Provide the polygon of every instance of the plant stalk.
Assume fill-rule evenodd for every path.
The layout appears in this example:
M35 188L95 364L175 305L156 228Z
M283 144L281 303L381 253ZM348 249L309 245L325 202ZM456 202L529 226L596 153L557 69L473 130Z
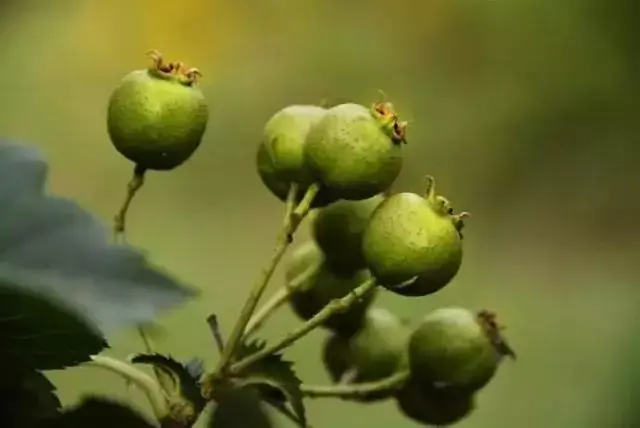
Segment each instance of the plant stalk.
M287 203L287 212L285 216L283 228L278 238L270 261L261 273L252 289L236 323L224 348L223 353L214 372L214 377L220 377L228 367L233 356L241 340L247 326L260 299L267 287L278 265L292 241L293 237L301 222L308 214L312 207L313 201L320 189L319 184L312 184L307 190L301 202L291 211L292 204ZM292 186L290 190L288 200L292 201L295 196L296 186Z
M244 333L243 340L258 331L265 323L280 307L286 303L292 294L310 278L317 273L321 265L315 264L300 274L290 282L277 290L262 307L258 309L248 323Z
M409 371L402 371L378 381L351 384L331 385L302 385L301 390L304 395L310 398L331 398L351 399L366 398L377 393L390 392L401 388L410 375Z
M370 277L351 292L342 298L333 300L315 315L297 329L289 333L280 341L264 348L260 351L234 364L229 368L229 372L233 374L239 374L248 367L260 360L275 353L279 352L290 346L322 324L330 317L336 313L342 312L347 310L355 303L359 301L376 287L377 283L375 277Z

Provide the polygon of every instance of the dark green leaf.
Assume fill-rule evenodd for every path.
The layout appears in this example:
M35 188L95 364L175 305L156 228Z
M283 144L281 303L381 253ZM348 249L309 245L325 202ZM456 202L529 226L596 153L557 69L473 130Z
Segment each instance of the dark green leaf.
M221 394L218 400L207 424L208 428L271 428L274 426L267 412L263 406L262 400L257 390L250 387L245 388L231 389Z
M89 360L90 356L98 353L108 346L101 334L87 319L76 313L54 297L38 294L0 279L0 363L5 367L21 367L40 370L57 369L76 365Z
M173 308L197 294L194 289L188 288L159 268L151 265L142 253L126 245L116 245L110 242L111 233L93 216L73 201L43 193L46 176L46 163L37 151L27 147L0 143L0 200L3 206L0 221L0 279L28 289L58 296L80 312L90 314L102 332L108 333L118 328L152 321L160 310Z
M237 385L244 386L255 386L265 401L279 409L284 410L287 403L289 403L298 422L301 426L306 426L306 412L300 387L302 383L293 370L293 363L283 359L280 354L273 354L254 363L243 372L241 378L235 380ZM260 340L254 340L243 345L239 351L236 358L240 360L259 351L265 347L266 343Z
M206 403L205 399L201 396L199 378L194 377L187 367L169 356L154 353L152 354L137 354L131 358L131 362L137 364L145 364L152 365L168 375L173 382L174 390L167 392L175 398L180 398L187 402L183 404L188 404L192 406L194 416L197 416L204 407Z
M0 380L0 427L5 428L29 428L34 427L41 421L55 416L60 408L60 402L55 392L55 387L41 372L33 370L18 370L14 369L4 371Z
M65 410L57 417L41 425L41 428L156 428L135 410L122 403L110 399L99 397L86 397L76 406Z

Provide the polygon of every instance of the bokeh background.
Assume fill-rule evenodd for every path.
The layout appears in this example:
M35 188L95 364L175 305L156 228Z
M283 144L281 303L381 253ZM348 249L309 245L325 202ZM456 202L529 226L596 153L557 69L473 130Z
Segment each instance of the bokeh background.
M455 282L432 298L413 300L385 294L378 302L404 316L418 318L436 306L451 305L496 309L519 356L517 363L504 363L498 377L480 394L477 412L458 426L466 428L598 428L639 426L630 417L639 392L631 389L637 370L637 313L640 301L639 165L640 13L634 0L430 0L364 1L206 0L62 1L0 0L0 135L41 146L51 161L50 189L78 199L108 223L120 204L132 167L111 148L105 129L107 96L125 72L149 65L144 53L152 47L203 70L202 87L211 105L210 125L203 145L188 163L173 172L151 174L129 217L129 241L148 250L153 260L204 291L201 299L163 316L159 348L179 358L202 356L211 368L217 356L204 318L212 312L219 314L223 330L229 331L258 269L268 258L282 214L282 205L264 189L254 169L255 152L265 120L284 105L332 100L374 101L382 88L404 117L411 120L405 167L395 186L397 190L420 191L425 173L433 174L456 208L473 213L466 232L466 260ZM393 404L359 406L334 400L309 401L309 414L315 428L410 427L418 426L400 416ZM65 403L74 403L83 393L111 393L149 410L141 393L127 390L120 379L95 369L81 368L53 374ZM316 332L288 351L303 378L314 383L327 382L318 357L324 333ZM143 348L133 331L112 338L111 354L122 357ZM263 331L267 339L279 338L296 320L286 308Z

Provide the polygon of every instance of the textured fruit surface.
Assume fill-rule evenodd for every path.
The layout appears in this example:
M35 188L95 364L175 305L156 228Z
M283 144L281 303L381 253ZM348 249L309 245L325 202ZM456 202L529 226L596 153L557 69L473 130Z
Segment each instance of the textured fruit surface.
M432 386L427 386L410 379L396 395L396 402L400 412L409 418L421 424L429 426L452 426L471 414L475 407L475 398L473 394L453 388L436 388Z
M414 193L403 192L388 197L373 213L363 235L363 253L367 266L378 279L380 284L399 294L410 295L424 295L434 293L449 283L458 272L462 261L462 242L459 230L461 223L460 216L453 215L449 207L444 205L441 199L430 192L426 198Z
M397 117L388 104L370 109L358 104L346 103L331 108L318 123L313 126L309 132L304 147L304 160L314 175L315 179L319 180L332 196L338 199L356 200L369 198L388 189L399 175L403 162L401 144L404 139L404 124L397 123Z
M304 274L304 279L294 291L289 301L291 308L301 318L307 321L334 299L342 298L370 277L370 273L366 270L361 270L347 276L338 275L331 271L325 261L321 251L315 246L308 244L301 248L292 258L287 267L286 277L287 281L294 281ZM334 314L324 323L325 327L344 335L348 335L357 330L360 326L363 320L367 309L374 300L376 293L375 289L364 297L356 304L352 305L348 311Z
M384 195L375 195L374 197L359 201L353 201L341 200L319 210L313 222L312 229L313 236L318 245L326 255L327 261L335 271L344 272L352 272L366 267L362 251L362 234L373 211L384 199Z
M181 64L163 64L161 58L156 57L156 64L152 68L133 71L124 77L112 93L108 105L107 127L110 138L114 146L124 157L145 168L156 170L170 170L180 165L190 158L201 143L208 121L208 107L203 94L195 82L195 72L191 70L184 70Z
M265 126L262 140L258 148L256 160L258 172L262 181L271 192L282 200L286 200L291 184L295 183L299 185L298 201L313 180L303 161L303 144L310 128L324 116L326 109L318 106L308 105L292 105L282 109L272 116ZM322 193L314 201L313 206L322 206L329 202Z
M426 316L413 332L409 340L409 361L412 375L424 384L448 385L475 391L487 384L496 372L502 356L495 347L492 339L493 331L488 330L491 326L485 325L478 315L467 309L456 307L448 307L435 310Z
M386 309L382 308L370 308L367 312L364 324L361 329L352 336L349 340L348 354L351 362L356 369L358 374L357 380L362 382L378 380L394 374L406 361L408 342L411 330L401 319Z

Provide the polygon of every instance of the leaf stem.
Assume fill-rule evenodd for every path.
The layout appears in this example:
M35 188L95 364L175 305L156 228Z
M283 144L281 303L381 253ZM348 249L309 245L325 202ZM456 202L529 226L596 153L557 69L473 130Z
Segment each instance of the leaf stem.
M301 385L301 390L304 395L311 398L324 398L331 397L345 399L349 399L366 398L372 395L389 391L393 391L402 387L410 375L409 371L402 371L378 381L349 384L335 385Z
M158 421L165 419L168 415L166 396L163 392L159 384L151 377L144 372L133 366L117 359L107 356L93 355L87 365L93 366L102 368L119 375L138 387L145 392Z
M311 318L298 328L285 336L281 341L265 347L260 351L232 365L228 370L233 374L238 374L251 365L268 356L281 351L290 346L319 326L334 314L348 310L353 304L359 301L376 287L377 283L375 277L370 277L351 292L342 298L333 300Z
M293 236L302 221L308 214L312 207L313 200L320 190L320 184L312 184L307 190L301 202L292 210L293 203L287 203L287 209L282 230L278 238L270 261L260 274L247 299L236 323L228 339L222 355L214 372L214 376L219 377L227 368L241 340L247 325L260 299L267 287L277 267L293 240ZM295 196L297 186L291 186L287 200L291 201Z
M264 324L281 306L285 304L296 289L300 287L310 278L317 273L321 265L320 262L311 266L300 274L287 284L278 289L261 308L256 311L254 316L250 320L245 329L243 340L258 331Z

